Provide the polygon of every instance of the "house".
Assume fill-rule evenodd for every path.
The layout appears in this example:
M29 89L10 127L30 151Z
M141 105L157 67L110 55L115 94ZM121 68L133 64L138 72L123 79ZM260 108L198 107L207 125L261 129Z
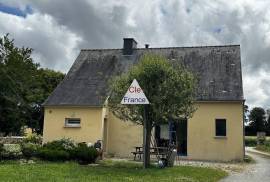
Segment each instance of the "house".
M43 138L43 143L64 137L70 138L78 142L95 142L101 139L105 153L114 155L120 157L131 157L135 146L142 146L142 127L129 122L121 121L112 114L107 107L107 103L109 94L108 84L108 80L114 76L126 71L133 65L137 63L142 55L146 53L158 54L164 56L169 60L176 60L181 62L198 77L198 85L195 104L197 109L192 118L187 121L181 121L179 125L171 121L166 125L162 125L155 128L153 133L159 146L168 143L173 143L177 145L178 154L184 156L188 159L228 161L233 160L242 160L244 156L243 117L243 106L244 102L243 95L241 66L240 45L184 47L149 48L147 45L145 48L137 48L137 42L131 38L124 38L124 45L122 49L88 49L82 50L64 79L44 103L45 110Z

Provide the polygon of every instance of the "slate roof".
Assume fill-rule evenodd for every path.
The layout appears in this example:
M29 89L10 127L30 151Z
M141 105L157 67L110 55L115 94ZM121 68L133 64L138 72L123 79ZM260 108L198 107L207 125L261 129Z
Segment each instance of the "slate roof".
M199 79L198 87L196 97L197 101L243 101L242 75L241 68L240 45L228 45L226 46L213 46L191 47L152 48L136 48L132 55L122 55L122 49L88 49L82 50L64 79L57 87L44 103L44 106L102 106L109 93L108 86L108 80L114 75L127 71L132 65L137 63L140 58L145 52L162 55L171 60L178 60L183 62L185 66L193 72Z

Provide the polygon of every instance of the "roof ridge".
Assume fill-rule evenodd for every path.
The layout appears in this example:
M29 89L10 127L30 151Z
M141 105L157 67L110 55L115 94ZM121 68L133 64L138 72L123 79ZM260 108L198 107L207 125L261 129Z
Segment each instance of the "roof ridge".
M226 45L215 45L199 46L185 46L181 47L177 46L173 47L155 47L143 48L145 47L139 48L135 48L135 50L151 49L170 49L185 48L205 48L214 47L212 48L217 47L231 47L240 46L240 44L228 44ZM92 49L84 48L86 49L81 49L81 51L96 51L111 50L122 50L122 48L104 48L96 49Z

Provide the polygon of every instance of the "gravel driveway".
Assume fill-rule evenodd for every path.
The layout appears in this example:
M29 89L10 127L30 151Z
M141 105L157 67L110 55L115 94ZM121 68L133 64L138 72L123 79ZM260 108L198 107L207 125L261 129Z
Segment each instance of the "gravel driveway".
M270 182L270 158L260 154L252 153L248 150L247 149L247 154L253 158L256 162L255 164L252 164L243 171L244 172L238 173L234 173L230 175L226 178L220 181L223 182Z

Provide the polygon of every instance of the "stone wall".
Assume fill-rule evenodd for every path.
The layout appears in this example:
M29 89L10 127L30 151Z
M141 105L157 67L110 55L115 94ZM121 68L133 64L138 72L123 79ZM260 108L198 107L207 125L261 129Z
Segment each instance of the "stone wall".
M19 136L10 136L6 137L0 137L0 143L7 144L16 144L21 142L25 137Z

